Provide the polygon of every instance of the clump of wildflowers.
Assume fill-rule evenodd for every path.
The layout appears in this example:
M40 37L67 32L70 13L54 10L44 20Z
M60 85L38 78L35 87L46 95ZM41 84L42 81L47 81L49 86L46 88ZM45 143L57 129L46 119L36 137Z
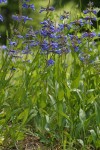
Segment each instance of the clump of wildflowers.
M70 15L70 13L65 11L63 13L60 17L60 23L57 25L48 17L44 20L40 22L41 26L41 29L35 32L31 26L24 34L20 34L20 32L16 33L15 36L17 40L16 41L12 39L9 43L10 48L10 53L11 53L15 54L16 52L17 51L13 49L16 48L16 50L19 42L19 39L21 43L22 41L22 49L21 53L24 54L32 53L32 49L35 47L38 47L44 55L47 54L45 55L51 54L49 55L55 54L60 55L65 54L72 52L76 52L79 57L82 61L87 59L83 56L83 52L85 56L85 54L84 50L82 48L82 41L85 45L84 47L89 50L91 49L91 45L90 42L92 43L93 38L97 36L97 35L95 32L95 31L88 30L91 25L92 27L92 21L96 21L97 19L96 17L97 11L93 9L93 3L89 3L88 8L82 12L84 13L83 18L78 18L74 20L69 21ZM26 22L29 20L34 20L28 16L20 15L12 15L12 19L15 21L27 23ZM30 9L35 10L35 8L34 4L30 4L30 0L23 0L22 8L25 9ZM46 11L47 13L55 10L54 7L50 6L45 7L47 8L41 7L40 12L41 13ZM50 58L47 62L48 66L54 64L54 61L51 59ZM86 31L81 34L80 31L82 28L85 28L89 31ZM0 16L0 20L3 21L3 18L1 14ZM79 53L81 53L81 58L79 54ZM88 39L88 43L87 41Z
M7 0L0 0L0 4L3 3L7 3Z

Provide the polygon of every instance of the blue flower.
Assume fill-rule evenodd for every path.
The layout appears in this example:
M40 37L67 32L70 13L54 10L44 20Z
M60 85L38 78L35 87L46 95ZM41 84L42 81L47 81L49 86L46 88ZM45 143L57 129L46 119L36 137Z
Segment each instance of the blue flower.
M29 45L26 45L25 49L23 51L22 49L22 54L27 54L31 53L30 48L29 50Z
M25 38L21 35L18 35L16 36L20 39Z
M75 46L74 49L75 52L78 52L79 51L79 47L77 46Z
M84 19L87 21L88 20L98 21L97 20L97 18L95 17L86 16Z
M10 49L9 54L17 54L17 51L15 50L11 50Z
M24 3L22 6L22 7L27 9L30 8L33 10L35 10L35 8L33 4L28 4Z
M8 43L12 46L16 46L18 44L14 41L15 42L11 41Z
M87 9L83 11L84 14L93 13L95 15L97 15L97 11L95 10L91 10Z
M47 41L45 39L42 44L40 44L42 50L49 50L49 46L50 47Z
M56 38L56 35L51 33L48 35L50 38Z
M91 20L88 20L84 23L91 25L93 25L93 24Z
M64 11L63 13L64 14L60 16L60 20L68 19L69 17L69 12Z
M29 4L31 5L29 7L33 10L35 10L35 8L33 4Z
M5 50L7 49L7 46L6 45L2 45L2 49Z
M31 0L26 0L24 1L29 2Z
M81 59L80 60L83 62L85 59L83 56L79 58Z
M84 20L82 19L78 19L80 20L76 20L72 22L71 21L71 25L75 24L73 25L78 25L83 26L84 24Z
M40 32L42 36L43 35L45 38L47 35L47 31L42 29Z
M95 15L97 15L97 11L96 10L92 10L92 13Z
M30 47L34 46L38 46L39 42L38 41L34 41L30 43L29 46L32 46Z
M26 22L28 20L32 20L32 18L27 17L29 16L24 16L12 15L12 19L19 22L22 21Z
M89 13L89 12L88 8L87 10L83 10L84 15L85 14Z
M54 60L53 59L49 59L47 62L47 64L48 66L53 65L54 65Z
M44 20L43 22L39 22L44 26L42 27L46 27L50 24L48 24L48 20Z
M7 0L0 0L0 3L7 3Z
M25 3L21 6L24 8L29 8L29 5Z
M46 8L42 7L41 8L39 12L40 13L44 11L54 11L55 10L54 7L51 6Z
M29 16L22 16L22 21L23 19L25 23L27 20L32 20L34 19L27 17Z
M58 48L58 43L52 41L50 44L50 47L51 45L53 49Z
M59 25L58 29L59 31L64 29L64 24L59 24L58 27Z
M88 37L92 38L96 36L96 33L94 32L86 32L82 34L82 38L87 37Z
M0 15L0 21L4 22L3 21L3 18L1 14Z
M69 30L71 29L71 24L59 24L58 27L58 31L62 31L65 27Z

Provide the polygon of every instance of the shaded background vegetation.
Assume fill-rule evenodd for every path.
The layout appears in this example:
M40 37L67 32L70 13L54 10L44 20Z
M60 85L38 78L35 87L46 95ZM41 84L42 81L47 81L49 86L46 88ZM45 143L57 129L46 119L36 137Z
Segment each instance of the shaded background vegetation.
M54 0L54 6L57 8L62 7L67 4L67 3L73 1L71 2L75 2L78 6L80 9L80 5L81 3L81 8L82 10L85 9L90 0ZM100 0L92 0L92 2L94 2L95 7L99 7L100 5Z

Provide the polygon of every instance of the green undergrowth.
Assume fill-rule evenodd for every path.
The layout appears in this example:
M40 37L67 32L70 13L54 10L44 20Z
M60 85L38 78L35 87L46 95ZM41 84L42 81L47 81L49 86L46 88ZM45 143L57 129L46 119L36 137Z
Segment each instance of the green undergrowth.
M31 149L42 150L100 150L100 43L99 37L94 45L95 37L86 37L81 39L81 35L83 31L78 30L77 25L75 26L76 30L71 28L71 33L67 30L61 31L61 35L66 35L73 34L74 38L68 41L70 45L74 42L74 44L78 45L77 36L82 40L80 44L79 51L75 51L71 45L71 52L58 54L54 53L47 53L41 52L40 46L30 48L32 53L23 54L19 49L23 49L23 46L21 42L22 39L18 40L19 44L15 50L19 52L16 54L11 54L5 49L0 48L0 150L11 150L15 149L20 150L25 149L25 147L23 149L23 144L25 145L25 139L27 136L27 140L31 136L33 141L38 144L35 146L31 145ZM100 28L96 29L92 28L92 30L90 25L86 25L89 27L90 31L89 33L95 32L98 34ZM53 64L48 65L48 61L52 58L53 60ZM40 44L46 39L41 35L40 40L41 38ZM80 54L84 54L84 60L80 59ZM46 41L47 40L50 42L51 39L47 37ZM15 40L14 33L12 35L14 41ZM52 20L54 16L50 16ZM12 48L15 48L13 44Z

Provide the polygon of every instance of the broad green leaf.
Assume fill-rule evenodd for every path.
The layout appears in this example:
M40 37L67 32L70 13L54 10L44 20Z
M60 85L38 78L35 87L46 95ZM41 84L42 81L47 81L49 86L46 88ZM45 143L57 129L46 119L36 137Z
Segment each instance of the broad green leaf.
M26 109L22 112L20 113L17 119L20 120L22 120L22 124L23 124L27 121L29 112L29 109L28 108Z
M63 100L64 96L64 92L63 89L59 89L58 94L58 99L59 101Z

